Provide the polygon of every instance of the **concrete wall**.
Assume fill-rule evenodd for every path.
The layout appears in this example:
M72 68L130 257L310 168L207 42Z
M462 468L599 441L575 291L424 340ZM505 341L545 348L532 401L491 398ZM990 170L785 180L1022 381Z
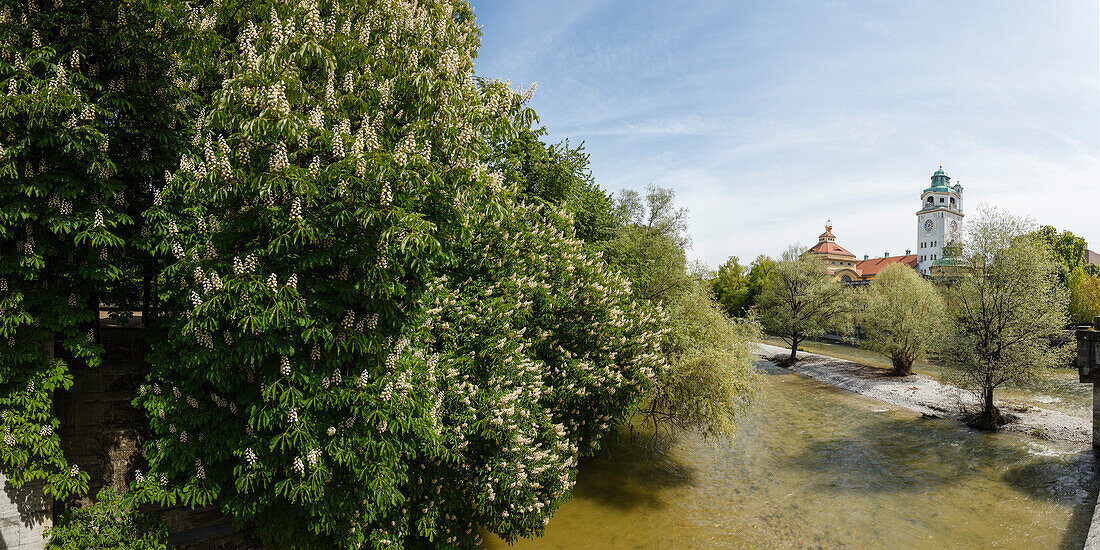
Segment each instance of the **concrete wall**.
M4 493L0 500L0 549L23 550L39 550L45 548L45 540L42 535L45 527L52 525L51 502L42 494L40 482L26 484L20 489L14 488L1 473L0 481Z

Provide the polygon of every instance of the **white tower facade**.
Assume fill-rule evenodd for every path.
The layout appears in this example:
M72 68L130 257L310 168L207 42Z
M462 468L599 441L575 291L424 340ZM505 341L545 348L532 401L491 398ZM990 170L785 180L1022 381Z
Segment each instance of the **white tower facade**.
M961 237L963 218L963 188L960 184L950 185L950 177L943 171L942 166L931 177L932 185L921 193L921 209L916 212L917 220L917 238L918 272L926 276L933 262L943 257L945 245Z

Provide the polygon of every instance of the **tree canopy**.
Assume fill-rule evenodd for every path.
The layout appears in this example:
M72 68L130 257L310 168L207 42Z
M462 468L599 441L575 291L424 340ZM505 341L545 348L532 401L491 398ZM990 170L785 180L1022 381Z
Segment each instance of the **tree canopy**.
M775 262L765 255L759 255L750 266L742 266L739 259L735 256L731 257L719 267L716 275L711 282L711 289L716 299L723 307L728 315L735 317L741 317L747 314L752 307L756 305L762 292L768 277L774 268Z
M1084 263L1084 254L1087 244L1085 239L1077 236L1067 230L1059 232L1055 227L1044 225L1030 233L1029 236L1045 244L1053 255L1054 263L1057 269L1057 275L1060 282L1068 287L1070 280L1070 274Z
M791 345L790 361L796 360L798 345L805 340L845 326L847 322L848 305L844 298L842 286L829 275L822 260L811 254L804 254L800 246L794 245L785 251L768 276L759 301L761 321L765 330L784 339Z
M933 283L923 278L911 268L902 264L892 264L881 271L873 278L869 287L859 298L860 310L858 316L863 337L860 343L863 347L882 354L891 359L895 375L906 376L911 373L913 362L920 360L941 335L945 316L943 300Z
M959 272L945 292L952 325L939 350L943 361L956 370L958 382L980 394L983 405L971 421L977 427L992 428L1004 422L994 403L994 391L1007 383L1027 381L1043 368L1057 364L1063 351L1050 346L1049 339L1060 332L1067 320L1065 288L1057 280L1058 268L1054 254L1045 241L1032 235L1030 222L992 208L980 210L975 220L968 223L963 245L965 264L949 268Z

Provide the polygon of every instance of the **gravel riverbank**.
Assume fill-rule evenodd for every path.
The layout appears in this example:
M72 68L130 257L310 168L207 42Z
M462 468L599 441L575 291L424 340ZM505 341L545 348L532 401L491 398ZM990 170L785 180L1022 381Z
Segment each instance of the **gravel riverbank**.
M979 403L978 397L972 393L925 376L916 374L905 377L889 376L885 370L853 362L817 354L799 352L799 361L789 369L811 379L920 413L960 420L962 407L976 407ZM1018 432L1046 439L1086 444L1091 442L1091 419L1023 404L998 400L997 405L1002 411L1016 416L1017 420L1003 427L1003 431ZM766 359L782 354L788 354L790 350L766 344L759 344L759 353Z

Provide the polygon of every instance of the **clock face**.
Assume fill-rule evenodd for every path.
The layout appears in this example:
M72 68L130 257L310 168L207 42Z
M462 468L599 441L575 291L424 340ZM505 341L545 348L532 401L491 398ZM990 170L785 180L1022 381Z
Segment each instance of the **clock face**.
M926 232L930 232L934 229L934 224L933 220L929 219L924 222L923 227Z

